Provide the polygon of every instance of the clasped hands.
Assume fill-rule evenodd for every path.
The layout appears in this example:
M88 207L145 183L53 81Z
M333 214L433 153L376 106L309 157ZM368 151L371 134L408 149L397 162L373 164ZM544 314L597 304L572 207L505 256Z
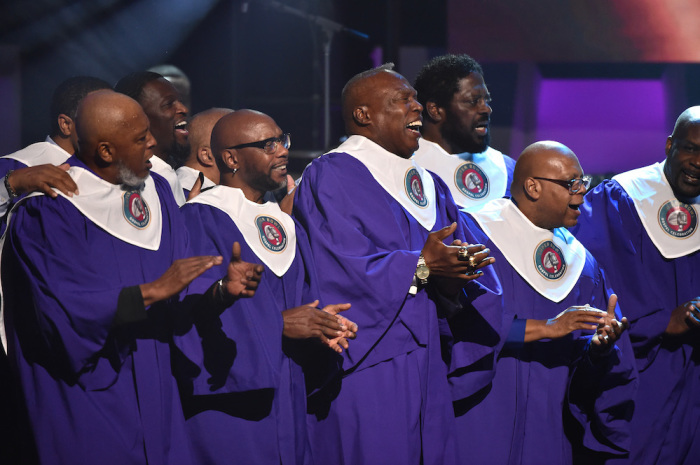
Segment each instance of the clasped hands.
M620 320L616 320L615 311L618 297L613 293L608 300L607 312L591 307L571 307L546 322L547 338L557 338L562 337L576 330L596 330L591 340L592 349L597 352L603 352L613 345L629 326L626 316Z
M337 314L352 307L349 303L327 305L322 309L317 308L320 301L316 300L310 303L289 309L282 312L284 324L283 336L293 339L300 339L317 338L325 345L338 353L349 347L348 339L355 339L358 328L355 323Z
M670 335L678 336L683 334L694 328L700 328L700 297L696 297L693 299L688 301L677 307L672 311L670 319L665 332Z
M348 339L354 339L358 328L355 323L337 314L350 308L350 304L337 304L325 306L322 310L317 308L319 301L317 300L308 304L283 311L284 326L283 335L293 339L317 338L325 345L339 353L348 348ZM224 259L220 256L197 256L175 261L157 281L140 285L145 306L171 297L179 293L196 278L212 267L221 264ZM254 296L260 282L264 269L262 265L245 262L241 258L241 248L239 242L233 242L232 255L227 268L227 274L210 288L212 301L225 307L232 305L238 298L250 298Z

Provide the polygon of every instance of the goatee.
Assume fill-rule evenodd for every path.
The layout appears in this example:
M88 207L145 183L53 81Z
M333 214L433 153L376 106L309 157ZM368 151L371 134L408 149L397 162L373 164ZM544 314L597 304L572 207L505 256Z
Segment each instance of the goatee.
M126 166L122 163L119 163L118 172L118 178L121 184L125 186L131 190L141 191L144 189L146 180L150 174L148 174L144 177L140 177Z

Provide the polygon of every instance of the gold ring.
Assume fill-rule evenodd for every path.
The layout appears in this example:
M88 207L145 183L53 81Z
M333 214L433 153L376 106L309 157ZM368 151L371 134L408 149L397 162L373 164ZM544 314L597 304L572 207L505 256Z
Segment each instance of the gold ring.
M467 260L469 257L468 247L460 247L459 251L458 252L458 258L461 260Z

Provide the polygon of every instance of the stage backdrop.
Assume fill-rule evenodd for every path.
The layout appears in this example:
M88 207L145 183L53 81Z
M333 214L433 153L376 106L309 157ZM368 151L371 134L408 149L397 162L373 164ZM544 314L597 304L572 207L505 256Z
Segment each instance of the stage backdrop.
M544 139L557 140L571 147L579 156L585 171L598 174L619 172L663 160L665 140L678 114L686 107L700 104L700 97L693 84L700 56L700 3L692 0L588 0L584 2L567 2L559 0L448 0L448 52L468 53L484 65L487 83L494 94L493 145L516 156L528 143ZM515 89L515 95L504 95L499 89Z

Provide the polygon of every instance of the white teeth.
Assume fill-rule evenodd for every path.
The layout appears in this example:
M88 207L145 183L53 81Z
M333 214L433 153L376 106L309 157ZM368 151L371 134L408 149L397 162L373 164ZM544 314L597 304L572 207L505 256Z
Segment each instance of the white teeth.
M416 129L422 127L422 122L418 121L414 121L416 122L409 123L406 127L410 129Z

